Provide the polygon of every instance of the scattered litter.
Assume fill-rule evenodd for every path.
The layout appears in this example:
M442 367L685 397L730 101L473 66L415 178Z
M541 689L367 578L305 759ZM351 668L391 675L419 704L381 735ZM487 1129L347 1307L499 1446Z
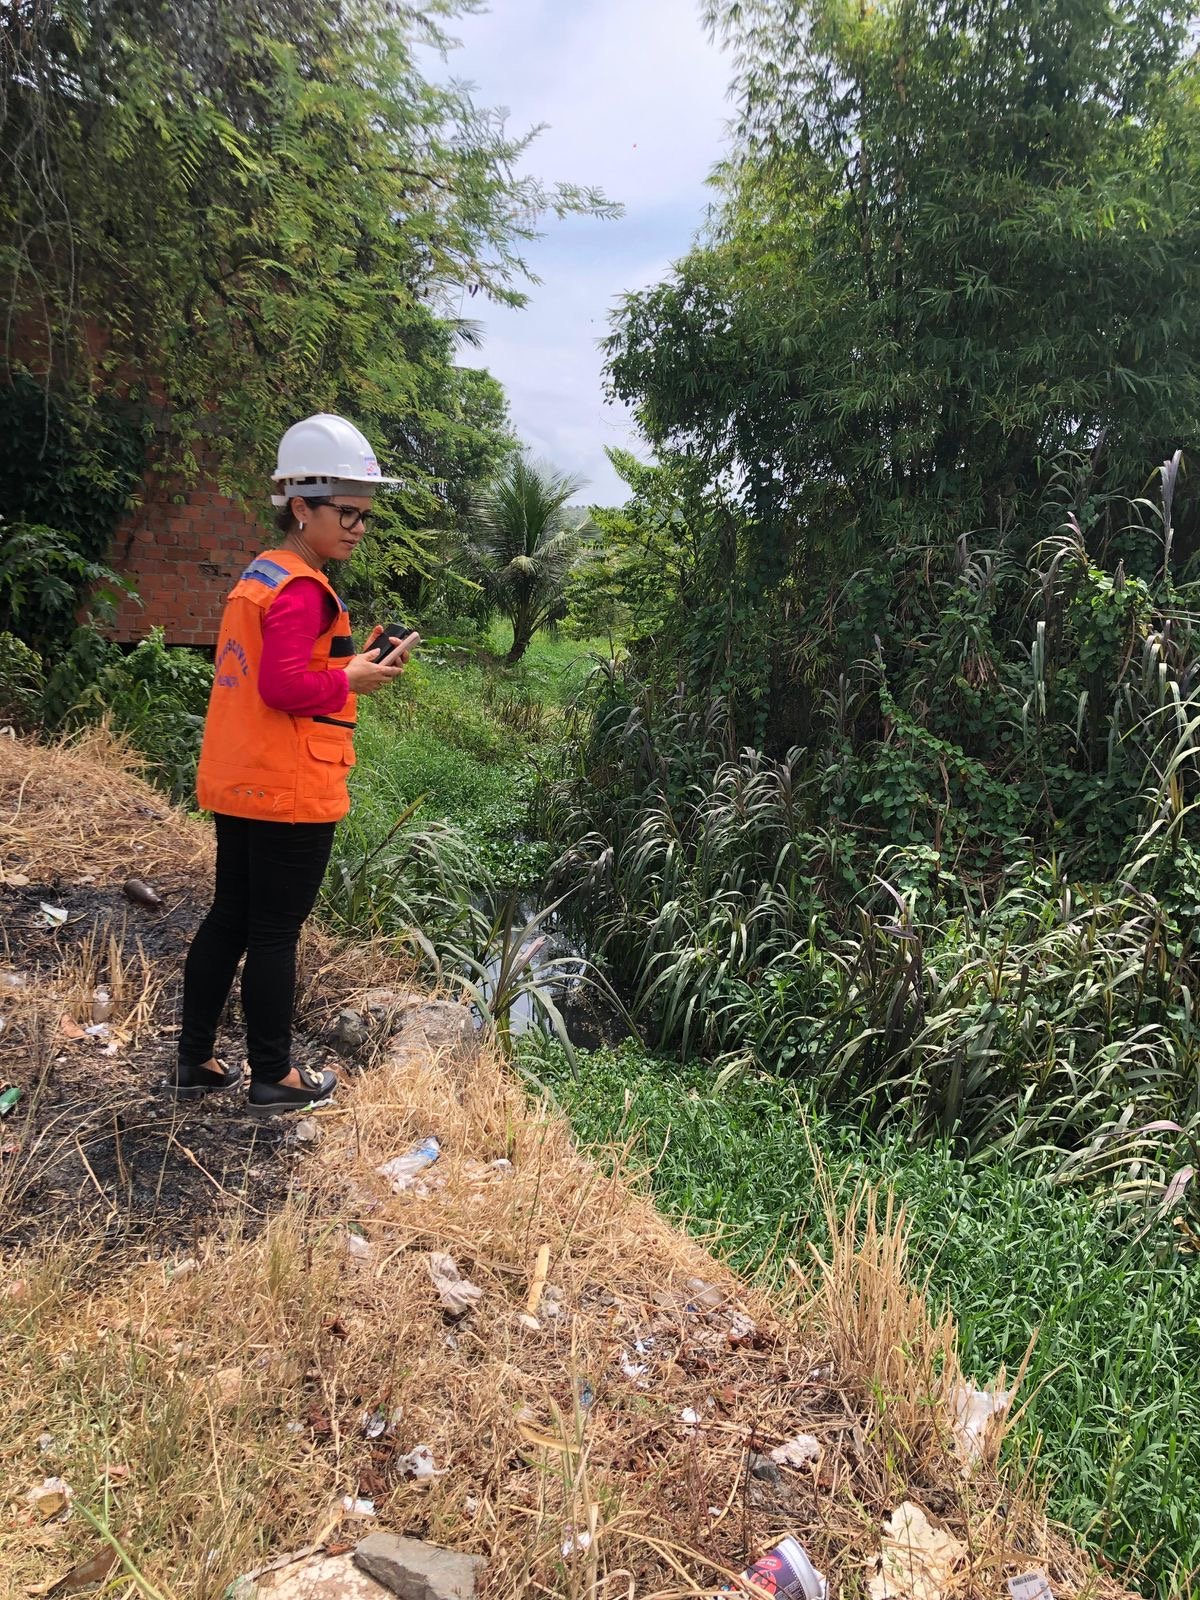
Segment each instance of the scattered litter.
M199 1262L192 1256L176 1262L167 1264L167 1274L169 1279L173 1280L190 1275L199 1270Z
M625 1376L633 1380L641 1378L647 1370L647 1364L633 1362L627 1352L622 1350L620 1360L621 1369Z
M356 1517L373 1517L375 1513L375 1504L373 1500L368 1498L360 1498L347 1495L341 1501L342 1510L349 1516Z
M464 1510L466 1515L474 1517L478 1512L479 1506L479 1501L477 1497L473 1496L467 1496L464 1501Z
M212 1381L217 1402L223 1407L235 1407L241 1399L243 1374L241 1366L234 1366L218 1370L213 1376Z
M64 1013L61 1017L59 1023L59 1033L68 1040L75 1041L82 1040L85 1036L85 1030L69 1015Z
M60 1477L48 1477L42 1483L31 1488L26 1495L26 1501L43 1522L69 1513L73 1492L67 1483Z
M72 1593L104 1582L113 1572L118 1563L117 1553L106 1546L94 1555L78 1564L62 1577L27 1588L26 1593L31 1596L46 1596Z
M538 1312L548 1275L550 1249L548 1244L543 1244L539 1248L535 1262L534 1270L526 1303L525 1310L528 1315L533 1316Z
M11 1086L0 1093L0 1117L7 1116L21 1099L23 1093L19 1087Z
M532 1332L537 1332L541 1331L541 1324L538 1318L527 1313L523 1312L518 1315L516 1319L519 1325Z
M684 1432L686 1437L694 1437L697 1426L701 1420L699 1413L690 1406L681 1411L679 1420L684 1426Z
M345 1237L345 1247L346 1253L351 1259L364 1261L371 1259L373 1253L370 1241L361 1234L352 1230L348 1230Z
M292 1421L286 1424L285 1431L290 1434L298 1435L306 1431L304 1424L298 1421Z
M819 1463L823 1452L820 1442L813 1436L801 1433L770 1451L770 1460L776 1464L798 1469Z
M107 1037L109 1033L109 1023L102 1021L98 1022L94 1022L83 1029L84 1034L88 1036L102 1039Z
M27 981L23 973L10 970L0 971L0 986L10 990L17 990L25 987Z
M582 1409L590 1409L595 1399L595 1392L591 1383L586 1379L580 1384L578 1392L579 1402Z
M796 1538L787 1536L741 1573L736 1583L749 1585L753 1594L769 1593L792 1600L825 1600L827 1587L824 1577L813 1565L804 1548Z
M996 1387L986 1391L961 1381L952 1387L949 1394L955 1448L961 1462L968 1467L980 1461L999 1440L999 1434L1013 1397L1013 1391Z
M446 1311L455 1316L462 1316L469 1312L482 1296L483 1291L479 1286L463 1276L453 1258L446 1253L434 1252L429 1256L429 1271L442 1305Z
M126 897L136 904L143 906L149 909L161 909L164 903L158 893L149 885L139 878L131 877L123 883L123 892Z
M754 1451L749 1451L747 1464L750 1477L773 1484L779 1484L781 1480L781 1474L778 1466L773 1460Z
M731 1316L729 1329L727 1335L730 1344L737 1344L756 1338L758 1331L757 1323L745 1313L739 1310L734 1310Z
M418 1444L413 1450L395 1459L394 1466L401 1474L411 1477L417 1481L427 1481L444 1474L447 1469L436 1469L432 1448L425 1444Z
M362 1419L362 1430L365 1437L369 1439L381 1438L388 1426L387 1418L382 1410L378 1409L372 1412L364 1412Z
M966 1555L964 1546L945 1530L932 1528L923 1510L907 1500L899 1506L884 1523L878 1574L869 1581L868 1590L871 1600L939 1600L952 1587L954 1570Z
M453 1352L457 1351L459 1347L459 1341L456 1335L452 1333L447 1333L443 1340L443 1344L445 1348Z
M1007 1587L1013 1600L1054 1600L1053 1592L1045 1573L1039 1569L1023 1575L1007 1578Z
M592 1534L586 1530L576 1531L571 1525L567 1526L561 1548L561 1553L564 1559L570 1559L575 1555L589 1549L592 1542Z
M110 990L103 986L98 986L93 990L92 1011L92 1022L97 1023L102 1023L110 1021L113 1013L114 1003Z
M53 1435L48 1432L43 1432L39 1437L37 1442L39 1452L44 1454L49 1452L54 1446L55 1441Z
M389 1180L393 1193L399 1194L413 1187L419 1174L438 1159L440 1152L439 1140L432 1136L412 1147L409 1151L393 1158L376 1168L377 1174Z
M65 923L68 917L68 912L66 908L58 907L45 902L38 902L45 924L52 927L60 927Z
M700 1278L688 1278L687 1285L689 1296L687 1307L689 1312L709 1311L717 1309L724 1303L725 1297L716 1286Z
M320 1130L316 1119L311 1117L304 1117L293 1125L290 1131L292 1142L299 1144L314 1144L320 1139Z

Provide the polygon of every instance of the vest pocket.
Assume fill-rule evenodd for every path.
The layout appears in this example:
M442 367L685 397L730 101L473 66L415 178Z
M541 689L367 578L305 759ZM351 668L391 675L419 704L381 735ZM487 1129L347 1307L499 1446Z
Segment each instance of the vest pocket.
M309 734L307 738L307 749L310 756L317 761L348 767L353 766L356 760L352 744L348 739L339 739L325 735Z

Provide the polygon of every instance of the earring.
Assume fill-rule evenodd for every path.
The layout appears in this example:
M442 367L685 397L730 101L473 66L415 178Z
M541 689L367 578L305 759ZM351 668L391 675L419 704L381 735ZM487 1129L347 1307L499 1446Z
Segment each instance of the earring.
M305 521L298 521L298 527L299 531L303 532L306 526Z

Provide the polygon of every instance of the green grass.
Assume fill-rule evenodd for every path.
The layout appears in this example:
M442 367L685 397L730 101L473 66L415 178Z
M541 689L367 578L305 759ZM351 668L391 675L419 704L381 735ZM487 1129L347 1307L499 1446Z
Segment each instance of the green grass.
M550 848L543 840L528 837L528 804L537 766L558 734L561 709L591 668L590 644L537 635L523 661L510 670L501 659L511 640L511 631L498 624L483 649L448 639L434 639L421 648L395 686L360 701L351 816L338 832L335 851L345 863L364 856L382 842L400 812L419 801L417 824L442 823L457 831L478 862L480 886L490 878L504 887L536 882L549 863ZM331 875L329 895L337 895L337 873Z
M578 692L592 668L594 656L610 657L611 649L608 639L571 640L564 635L554 635L539 631L516 669L503 669L506 676L528 694L536 694L545 705L562 707ZM504 619L495 619L485 635L485 642L490 652L502 662L512 643L512 626Z
M583 1143L601 1145L636 1132L635 1148L660 1207L700 1232L723 1224L722 1250L742 1270L777 1270L786 1255L806 1256L806 1241L825 1234L805 1126L835 1182L864 1178L889 1183L908 1205L913 1224L912 1265L936 1299L948 1298L958 1322L965 1368L984 1381L1003 1363L1015 1370L1035 1329L1038 1333L1017 1431L1027 1446L1042 1434L1040 1474L1050 1485L1050 1509L1118 1562L1146 1567L1145 1589L1170 1597L1193 1592L1190 1575L1200 1559L1200 1271L1177 1254L1168 1229L1136 1242L1102 1221L1089 1198L1008 1162L969 1167L942 1146L915 1147L898 1133L880 1141L810 1110L791 1085L742 1079L715 1091L711 1072L655 1060L632 1047L581 1055L577 1082L554 1049L532 1038L522 1045L526 1064L554 1088Z

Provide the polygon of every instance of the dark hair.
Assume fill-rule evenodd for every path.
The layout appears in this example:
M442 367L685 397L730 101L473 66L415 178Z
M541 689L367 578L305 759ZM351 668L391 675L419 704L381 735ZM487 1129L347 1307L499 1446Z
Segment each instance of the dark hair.
M296 525L295 519L291 507L292 496L288 500L284 507L278 509L275 516L275 526L280 533L286 535L293 531ZM329 503L328 497L317 497L305 500L307 505L316 508Z

